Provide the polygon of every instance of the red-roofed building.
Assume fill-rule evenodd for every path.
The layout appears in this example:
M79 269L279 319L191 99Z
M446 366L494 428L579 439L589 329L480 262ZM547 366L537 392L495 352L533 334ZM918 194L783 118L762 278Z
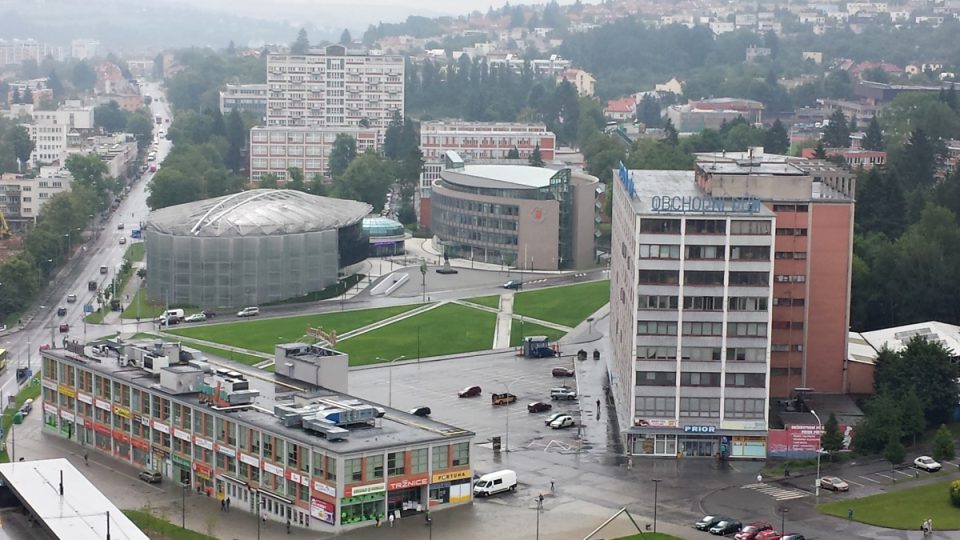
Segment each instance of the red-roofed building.
M617 121L623 121L630 120L634 117L636 110L636 103L633 97L625 97L608 101L606 106L603 111L606 118Z

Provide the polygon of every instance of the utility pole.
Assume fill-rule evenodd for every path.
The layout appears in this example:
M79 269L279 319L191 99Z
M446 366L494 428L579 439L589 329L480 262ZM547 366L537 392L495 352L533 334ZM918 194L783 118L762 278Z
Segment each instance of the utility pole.
M420 267L420 271L422 275L422 302L426 302L425 287L425 277L427 272L427 268L426 261L422 261Z

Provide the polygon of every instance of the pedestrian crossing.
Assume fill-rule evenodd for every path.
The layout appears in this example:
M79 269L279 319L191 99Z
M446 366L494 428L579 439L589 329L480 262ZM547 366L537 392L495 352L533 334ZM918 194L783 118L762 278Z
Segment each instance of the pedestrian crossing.
M800 490L783 488L764 483L757 483L740 486L744 489L749 489L760 492L769 496L778 501L784 501L806 497L810 493Z

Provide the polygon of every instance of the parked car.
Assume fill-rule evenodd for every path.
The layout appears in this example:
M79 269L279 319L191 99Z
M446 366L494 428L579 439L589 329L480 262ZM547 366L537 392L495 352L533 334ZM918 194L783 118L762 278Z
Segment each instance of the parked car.
M739 531L742 526L741 522L731 519L724 519L713 526L708 530L711 534L723 536Z
M511 470L503 470L486 474L480 477L474 484L473 491L475 497L480 497L487 496L502 492L515 490L517 485L517 476L515 472Z
M567 388L552 388L550 394L551 400L575 400L577 397L577 392L571 389Z
M39 351L43 351L51 349L49 344L41 344L39 348Z
M920 456L914 460L914 466L919 469L922 469L929 472L935 472L939 471L943 467L940 463L928 456Z
M69 324L64 323L59 325L59 329L60 333L68 333L70 329L70 328Z
M196 313L185 317L183 320L188 323L193 322L202 322L206 321L207 317L204 313Z
M836 491L849 491L849 484L841 479L841 478L833 476L827 476L825 477L821 477L820 482L820 488Z
M480 386L473 385L475 386L469 386L465 388L458 392L458 397L462 398L479 396L482 391Z
M742 528L735 536L735 540L754 540L760 532L772 530L772 526L768 522L758 521L759 522L754 522Z
M409 413L416 416L425 417L430 416L431 412L432 412L430 408L425 406L419 406L421 407L416 407L410 410Z
M693 525L696 529L705 531L709 529L721 521L729 519L722 516L705 515Z
M805 540L804 536L800 534L790 534L781 537L780 540Z
M552 422L561 417L567 415L567 413L563 412L556 412L547 417L544 422L545 425L549 426Z
M214 311L210 310L204 310L200 312L202 313L209 319L213 318L217 315Z
M510 280L503 285L503 288L506 289L517 290L522 289L522 281L516 280Z
M162 476L159 471L151 470L143 470L138 473L138 477L142 480L148 483L160 483L162 480Z
M551 372L553 377L571 377L575 376L575 372L573 369L562 367L554 367Z
M178 325L181 321L180 319L172 316L162 316L157 320L161 326L167 326Z
M125 224L121 222L122 223L118 223L117 229L119 230L123 230L125 228Z
M255 316L259 315L259 307L245 307L237 313L237 317L248 317Z
M77 300L77 295L75 294L70 294L66 297L66 301L69 303L75 303Z
M57 315L63 317L61 316L65 316L67 312L66 308L61 306L57 310Z
M772 530L761 531L755 538L755 540L781 540L781 533L771 529Z
M527 405L528 412L533 413L537 413L544 412L548 411L552 409L552 405L549 403L543 402L537 401L539 402L532 402Z
M554 420L549 424L552 429L561 429L574 426L575 422L572 416L566 415L562 415Z
M27 415L32 411L33 405L33 399L26 399L20 409L20 411L23 415Z
M127 242L127 238L125 237L120 237L119 242L120 245L125 245Z

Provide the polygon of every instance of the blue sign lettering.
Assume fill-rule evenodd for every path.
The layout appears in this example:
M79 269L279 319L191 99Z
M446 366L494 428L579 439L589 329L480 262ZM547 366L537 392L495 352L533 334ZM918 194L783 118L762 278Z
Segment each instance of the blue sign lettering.
M683 427L683 431L687 433L715 433L717 427L713 426L690 426L688 425Z
M636 198L635 188L632 177L622 161L619 161L618 175L627 192L632 199Z
M752 214L759 213L762 206L760 200L755 197L723 198L692 196L672 196L662 195L651 197L651 209L655 212L686 213L747 213Z

